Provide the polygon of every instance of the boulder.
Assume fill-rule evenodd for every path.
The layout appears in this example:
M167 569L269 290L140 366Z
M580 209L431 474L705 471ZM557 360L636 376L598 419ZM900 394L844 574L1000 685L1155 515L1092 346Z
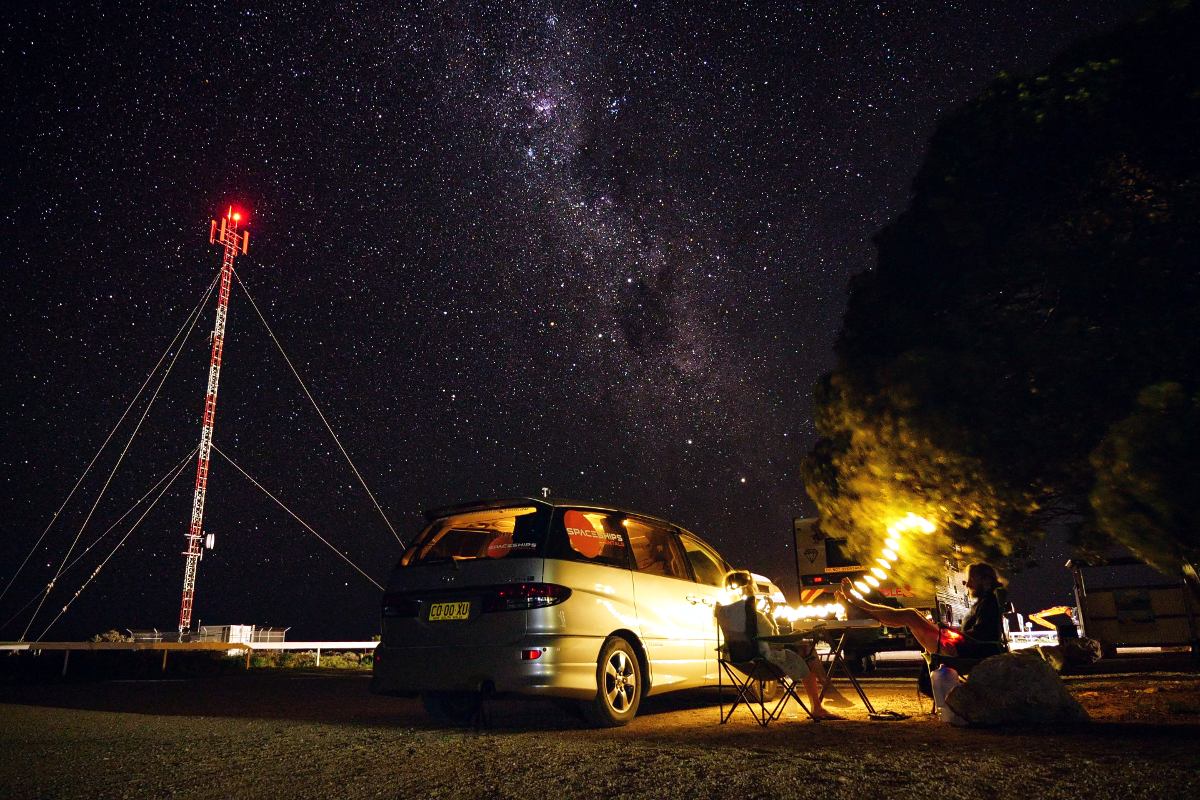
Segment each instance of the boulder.
M1089 638L1078 638L1063 642L1062 647L1066 664L1072 666L1085 666L1098 662L1102 657L1102 647L1099 641Z
M965 682L949 694L945 705L972 725L985 726L1015 724L1074 723L1088 720L1088 714L1071 695L1051 665L1034 653L1008 653L988 658L976 665Z

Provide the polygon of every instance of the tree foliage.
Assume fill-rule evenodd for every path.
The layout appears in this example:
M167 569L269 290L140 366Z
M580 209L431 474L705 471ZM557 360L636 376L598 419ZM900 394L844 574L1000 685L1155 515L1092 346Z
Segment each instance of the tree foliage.
M1200 392L1189 397L1179 383L1166 383L1143 389L1133 414L1114 424L1091 458L1097 480L1090 499L1100 528L1130 548L1135 554L1167 574L1178 574L1183 564L1200 564L1200 518L1196 504L1200 494Z
M944 119L933 137L908 209L878 235L878 265L855 279L837 348L838 366L818 387L816 421L821 438L805 462L805 480L828 532L847 537L858 551L875 551L887 522L909 511L931 518L953 540L991 559L1024 551L1051 516L1123 541L1133 534L1109 516L1091 517L1088 499L1095 477L1089 456L1116 422L1130 415L1142 388L1169 381L1195 386L1200 374L1200 127L1200 26L1192 3L1173 3L1110 35L1075 46L1041 74L1027 78L1002 75L978 97ZM928 574L936 564L917 558L904 565L909 577Z

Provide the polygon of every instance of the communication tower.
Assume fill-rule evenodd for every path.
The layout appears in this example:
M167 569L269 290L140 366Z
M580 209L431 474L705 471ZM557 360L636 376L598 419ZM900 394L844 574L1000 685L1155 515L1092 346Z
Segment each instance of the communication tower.
M234 262L237 254L247 254L249 235L248 231L238 231L243 216L230 206L225 218L210 221L210 242L223 247L223 260L220 274L210 362L198 455L195 490L190 523L186 536L185 567L179 626L181 636L188 633L191 626L196 577L204 539L203 518L224 339ZM211 536L208 545L212 547Z

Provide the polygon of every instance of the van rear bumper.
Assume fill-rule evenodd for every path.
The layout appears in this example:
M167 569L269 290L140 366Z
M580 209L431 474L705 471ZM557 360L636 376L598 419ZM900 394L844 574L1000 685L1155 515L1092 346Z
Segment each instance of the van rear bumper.
M514 643L495 646L392 646L381 644L375 652L371 690L375 694L400 695L437 691L479 691L487 687L497 692L587 700L596 697L597 660L604 638L569 636L527 636ZM525 650L540 650L542 655L535 659L522 658Z

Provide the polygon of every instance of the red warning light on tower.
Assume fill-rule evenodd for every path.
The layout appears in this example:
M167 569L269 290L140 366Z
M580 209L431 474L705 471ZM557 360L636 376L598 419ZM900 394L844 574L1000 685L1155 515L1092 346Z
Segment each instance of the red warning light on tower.
M224 245L231 241L235 249L239 249L244 255L248 249L249 232L245 229L239 233L237 229L242 218L241 210L236 211L231 204L228 208L226 217L219 220L211 220L209 242Z

